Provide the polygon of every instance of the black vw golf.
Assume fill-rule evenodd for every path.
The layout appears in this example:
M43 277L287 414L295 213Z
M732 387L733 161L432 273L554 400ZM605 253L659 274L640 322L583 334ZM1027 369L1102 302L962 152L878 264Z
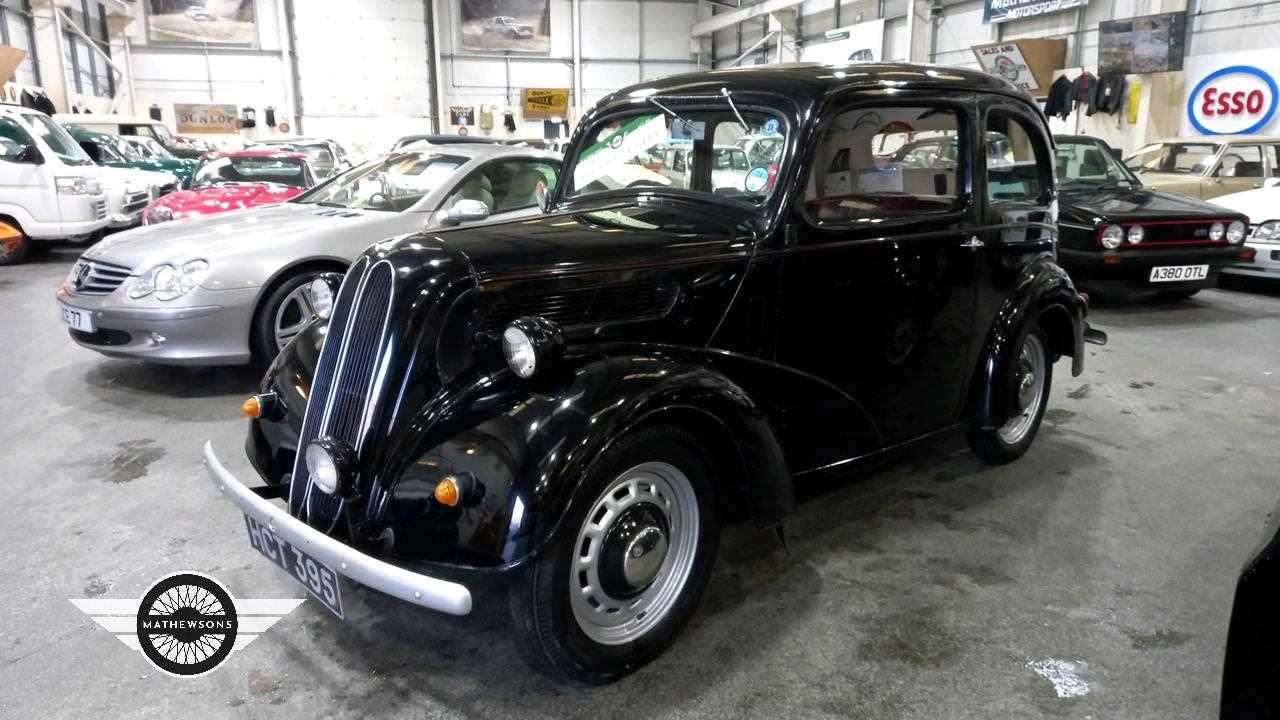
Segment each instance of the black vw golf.
M795 487L959 429L987 462L1010 462L1029 450L1045 411L1056 360L1067 356L1075 375L1083 370L1085 340L1106 339L1086 326L1086 303L1057 262L1051 139L1044 119L1027 95L989 74L888 63L835 67L806 64L688 74L625 88L605 98L581 120L557 186L546 190L540 217L395 238L372 245L340 282L313 288L325 316L284 349L245 408L251 416L247 451L263 482L253 489L229 473L206 444L205 457L214 484L244 513L253 546L297 576L326 605L340 615L342 576L426 608L466 615L475 592L505 580L517 631L551 666L589 683L615 680L660 654L692 613L709 577L723 524L742 520L777 527L792 508ZM717 168L715 151L764 136L779 139L779 151L746 168ZM895 151L931 136L957 149L943 164L906 163ZM686 169L659 176L650 161L675 144L686 154ZM986 144L1008 149L990 163Z
M1186 298L1215 283L1222 266L1242 260L1252 261L1254 250L1241 246L1247 234L1247 216L1187 196L1145 189L1135 175L1117 159L1106 142L1090 136L1060 135L1055 137L1060 209L1059 260L1078 286L1089 292L1113 294L1152 292L1171 298Z

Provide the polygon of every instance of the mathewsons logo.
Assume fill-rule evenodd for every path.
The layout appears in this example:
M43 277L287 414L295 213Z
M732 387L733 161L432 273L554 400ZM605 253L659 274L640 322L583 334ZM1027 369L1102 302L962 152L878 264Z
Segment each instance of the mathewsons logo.
M1280 94L1276 82L1270 74L1256 67L1243 65L1236 65L1223 68L1211 73L1200 81L1188 98L1187 113L1192 125L1202 134L1247 134L1261 131L1269 124L1275 115Z

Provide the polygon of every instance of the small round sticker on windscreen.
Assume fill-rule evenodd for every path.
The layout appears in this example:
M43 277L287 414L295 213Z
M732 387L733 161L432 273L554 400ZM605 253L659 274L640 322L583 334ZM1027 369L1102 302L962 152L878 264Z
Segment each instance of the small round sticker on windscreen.
M778 120L775 118L770 118L763 124L763 132L766 134L773 134L777 133L779 126Z
M763 167L756 167L750 171L746 177L744 185L747 192L755 193L764 189L768 183L768 170Z

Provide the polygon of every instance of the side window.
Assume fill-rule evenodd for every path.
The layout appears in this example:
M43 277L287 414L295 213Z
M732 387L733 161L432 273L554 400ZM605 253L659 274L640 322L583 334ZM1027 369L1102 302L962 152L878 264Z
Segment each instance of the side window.
M1262 150L1258 145L1231 145L1224 151L1217 175L1224 177L1259 178L1263 176Z
M950 211L957 206L964 166L937 150L960 142L961 118L955 110L929 106L856 108L839 113L820 133L804 198L805 210L812 219L825 222L855 222L871 218L906 217Z
M1047 186L1048 156L1041 133L1021 117L997 111L990 111L987 116L984 140L987 158L987 200L992 201L1035 201L1041 198Z
M1267 145L1267 154L1270 166L1270 171L1269 176L1273 177L1280 176L1280 144Z
M32 144L29 136L17 123L8 118L0 118L0 160L11 161L18 161Z
M490 165L488 174L493 182L493 190L494 204L490 206L493 213L499 213L533 207L537 205L536 189L540 183L549 188L554 187L559 168L554 163L531 160L509 160L496 162Z

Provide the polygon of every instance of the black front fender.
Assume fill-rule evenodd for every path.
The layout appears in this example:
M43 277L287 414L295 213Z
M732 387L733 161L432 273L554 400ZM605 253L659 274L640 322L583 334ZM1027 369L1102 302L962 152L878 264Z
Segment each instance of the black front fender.
M722 491L742 493L755 520L768 525L780 521L793 505L793 485L779 446L763 412L741 388L716 371L706 351L667 349L640 354L582 355L566 359L564 364L530 381L522 381L504 369L488 372L446 389L418 413L412 425L415 429L394 454L404 462L383 504L383 520L393 531L398 554L448 565L503 568L521 564L557 536L563 518L573 503L595 500L578 496L576 491L597 458L630 429L680 413L683 420L697 418L701 427L715 430L733 455ZM443 507L430 498L435 484L447 474L475 483L472 499L458 508Z

